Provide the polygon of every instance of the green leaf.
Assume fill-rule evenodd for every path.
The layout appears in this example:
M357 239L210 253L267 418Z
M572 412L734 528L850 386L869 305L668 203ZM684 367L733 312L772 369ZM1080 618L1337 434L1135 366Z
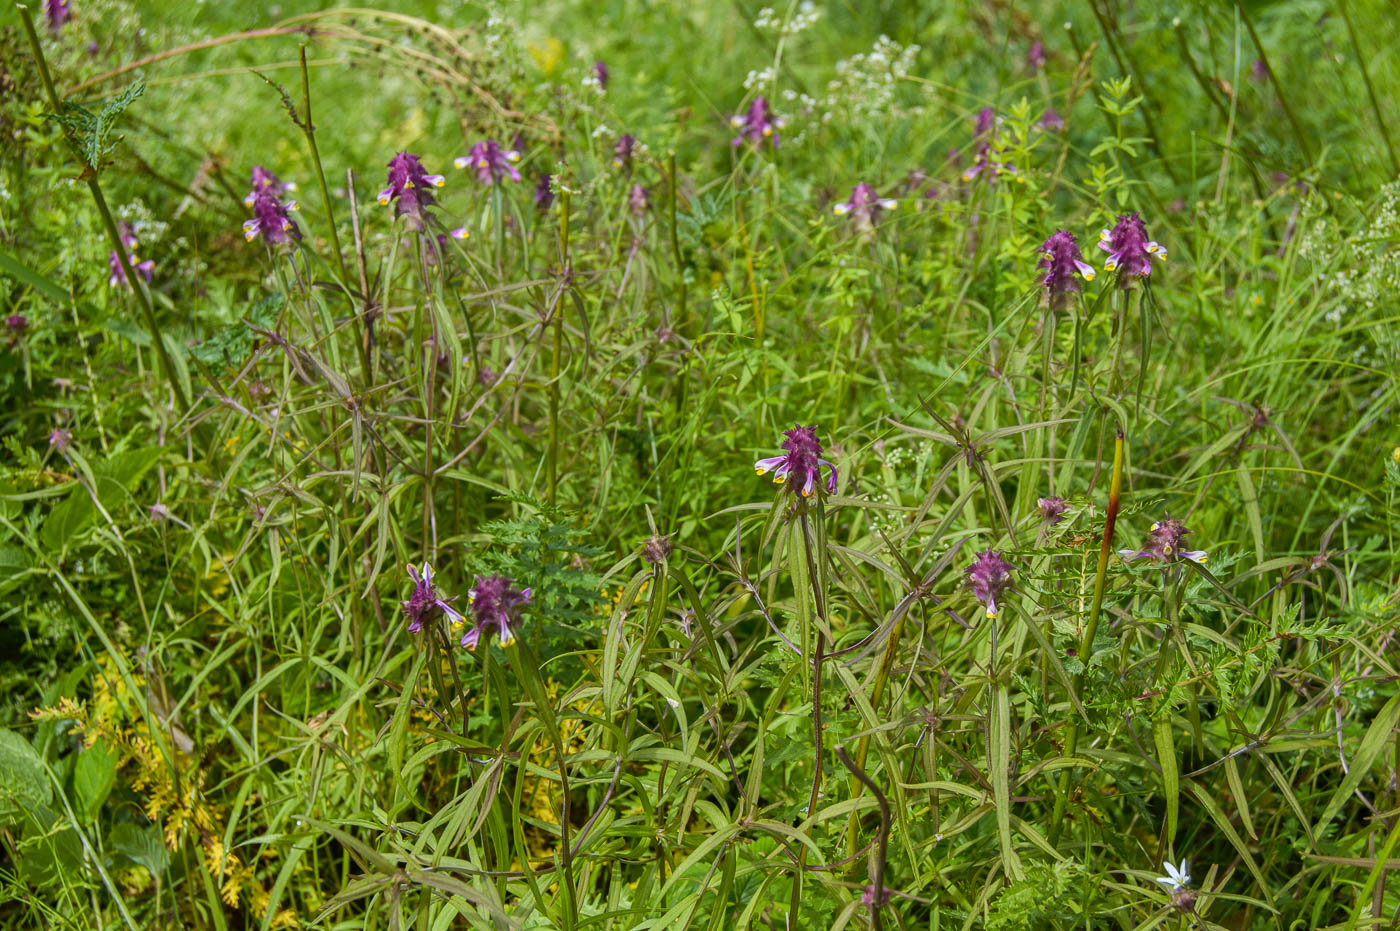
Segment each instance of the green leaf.
M206 365L219 366L240 363L249 355L253 341L260 336L252 327L264 330L273 330L285 297L278 291L264 297L252 305L243 319L232 325L224 327L213 335L188 350L189 355Z
M93 821L99 813L115 782L118 753L105 741L100 741L79 753L73 770L73 783L76 805L76 814L85 821Z
M78 155L83 161L87 168L94 172L100 171L103 162L115 147L120 138L109 143L109 139L121 114L144 93L145 83L138 82L129 86L121 93L107 103L96 113L76 103L66 101L59 112L47 114L48 119L65 127Z
M1167 809L1167 827L1166 836L1169 843L1175 841L1179 810L1179 773L1176 755L1173 744L1172 726L1170 714L1164 714L1154 722L1153 736L1162 773Z
M118 853L149 870L155 876L163 875L169 865L169 854L162 840L159 830L153 825L143 828L131 823L126 822L115 825L108 838L109 846Z
M1375 762L1400 718L1400 694L1390 699L1372 721L1357 750L1352 756L1347 773L1335 791L1313 828L1314 833L1320 835L1328 823L1336 814L1346 799L1350 797Z
M19 855L17 859L20 877L27 883L40 888L53 886L81 874L83 858L82 844L71 824L43 804L35 804L25 812L23 835L18 847Z
M104 463L94 466L92 472L98 500L104 509L111 510L118 507L149 469L154 466L164 451L162 447L150 447L117 453ZM97 511L87 487L75 482L67 498L55 507L42 524L39 536L45 547L52 551L59 551L97 517Z
M52 301L66 305L70 299L69 293L59 285L25 265L18 258L3 250L0 250L0 271L20 282L31 287Z
M989 763L992 779L999 841L1004 865L1009 876L1014 880L1024 879L1020 859L1013 845L1010 828L1011 812L1010 777L1011 754L1010 719L1010 702L1008 690L1004 685L998 685L991 693L993 707L990 719L990 732Z
M14 823L21 812L51 802L52 790L41 758L28 741L13 731L0 728L0 823Z

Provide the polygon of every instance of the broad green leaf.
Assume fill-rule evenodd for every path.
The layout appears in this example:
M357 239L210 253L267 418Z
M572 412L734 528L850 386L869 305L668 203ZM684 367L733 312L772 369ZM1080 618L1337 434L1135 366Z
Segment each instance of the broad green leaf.
M78 753L73 772L73 785L75 796L75 812L83 821L91 821L96 818L115 782L118 753L104 739Z
M169 854L164 844L158 828L154 824L143 828L129 822L116 824L108 838L108 844L114 850L147 869L154 875L161 876L169 866Z
M23 812L36 806L46 805L52 800L52 790L42 759L26 739L11 730L0 729L0 823L14 823L20 820Z

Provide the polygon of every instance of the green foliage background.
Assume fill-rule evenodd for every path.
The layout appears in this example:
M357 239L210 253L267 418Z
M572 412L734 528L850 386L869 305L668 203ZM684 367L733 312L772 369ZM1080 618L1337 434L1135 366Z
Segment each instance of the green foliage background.
M787 3L394 3L375 10L308 4L72 2L73 20L36 38L65 106L51 106L17 13L0 13L0 317L0 639L0 919L6 927L833 928L1359 928L1393 924L1400 898L1386 871L1400 834L1400 696L1396 690L1400 176L1394 3ZM461 651L455 634L409 635L399 605L424 560L462 611L477 575L504 573L534 593L515 645ZM1102 271L1061 309L1044 304L1038 245L1069 228L1099 268L1098 230L1137 210L1171 259L1132 289ZM407 149L447 176L433 222L471 233L464 242L420 235L375 202L389 157ZM841 480L804 504L749 471L794 423L815 425ZM296 250L243 241L248 173L256 163L299 185ZM131 225L155 270L148 290L109 286L109 234L85 181L95 176L114 219ZM451 162L483 137L519 146L523 181L484 189ZM1122 560L1167 513L1186 522L1206 564ZM989 548L1014 565L1014 585L993 619L965 588L963 569ZM732 145L729 119L762 92L784 119L780 145ZM871 227L832 212L859 181L900 202ZM981 108L997 112L992 169L969 181ZM1118 426L1124 435L1117 531L1103 541ZM1185 858L1193 881L1180 891L1153 880ZM622 132L644 144L630 167L613 158ZM1066 498L1065 520L1044 522L1038 498ZM554 174L551 207L531 197L541 173ZM599 58L612 74L605 93L587 80ZM641 557L657 535L673 546L660 562Z

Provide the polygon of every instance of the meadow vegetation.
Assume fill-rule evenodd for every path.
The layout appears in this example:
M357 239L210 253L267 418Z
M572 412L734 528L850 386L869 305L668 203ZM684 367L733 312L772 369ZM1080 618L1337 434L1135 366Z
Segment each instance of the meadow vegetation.
M378 6L34 0L0 13L0 918L5 928L771 929L1360 929L1400 922L1400 652L1400 422L1400 63L1395 0L984 2L387 2Z

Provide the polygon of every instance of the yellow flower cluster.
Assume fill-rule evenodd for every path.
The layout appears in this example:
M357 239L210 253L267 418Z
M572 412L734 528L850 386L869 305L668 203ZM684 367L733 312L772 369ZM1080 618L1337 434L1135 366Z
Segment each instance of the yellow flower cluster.
M256 912L264 911L270 898L251 865L242 863L235 854L225 849L220 839L224 826L216 810L207 803L202 792L206 778L197 758L182 751L177 741L157 741L144 717L129 718L127 710L136 706L136 694L147 692L145 677L135 668L124 678L111 655L99 658L99 671L94 681L91 701L81 703L65 697L56 704L30 712L33 720L75 720L87 748L101 743L117 752L116 770L135 793L144 796L143 812L154 823L163 823L163 839L168 850L177 851L183 839L197 839L200 859L211 878L223 881L220 890L223 901L232 909L244 902ZM272 928L298 927L296 912L286 908L275 917Z

